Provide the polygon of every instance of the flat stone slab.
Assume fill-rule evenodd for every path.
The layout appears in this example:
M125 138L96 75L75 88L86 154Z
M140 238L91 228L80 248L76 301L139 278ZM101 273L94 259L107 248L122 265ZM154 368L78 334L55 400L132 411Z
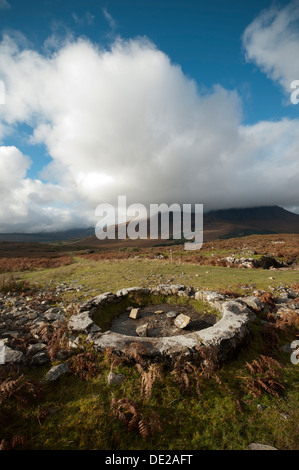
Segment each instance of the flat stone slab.
M68 323L68 328L72 330L73 331L80 332L84 332L89 331L89 330L94 324L93 320L92 320L88 311L77 314L71 317Z
M177 316L174 321L175 326L182 329L187 327L190 322L191 318L189 316L182 314L181 314Z

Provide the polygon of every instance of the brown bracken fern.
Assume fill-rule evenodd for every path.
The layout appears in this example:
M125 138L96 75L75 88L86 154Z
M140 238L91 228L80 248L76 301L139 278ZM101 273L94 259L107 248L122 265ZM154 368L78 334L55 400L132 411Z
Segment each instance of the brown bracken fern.
M163 379L162 369L160 365L155 363L150 365L147 371L139 364L136 364L136 367L141 376L141 396L144 396L147 400L150 398L152 391L153 386L156 380L162 381Z
M274 396L278 397L285 387L281 379L280 374L281 364L272 357L261 355L258 359L254 360L250 363L245 363L250 373L250 376L240 377L243 381L243 385L246 390L256 398L259 398L264 390L265 391Z
M71 360L70 373L79 376L82 380L87 380L98 375L100 371L97 361L97 357L96 353L90 352L86 352L75 355Z
M172 373L176 382L184 393L188 393L191 389L192 385L195 384L195 388L198 395L201 396L201 387L205 379L213 378L217 383L221 383L220 379L217 373L219 366L217 356L217 350L210 347L197 347L198 357L197 362L190 362L185 360L184 356L179 356L174 365Z
M113 397L110 407L115 417L125 425L130 432L135 430L141 435L143 439L147 440L151 436L158 432L162 432L162 429L160 419L158 413L153 412L149 419L145 418L143 414L139 410L138 405L134 401L127 398L123 398L119 400Z
M28 380L25 379L24 374L15 379L9 377L1 383L0 388L0 406L4 405L4 402L13 397L19 405L24 406L28 404L30 398L40 398L42 391L42 389L39 383Z

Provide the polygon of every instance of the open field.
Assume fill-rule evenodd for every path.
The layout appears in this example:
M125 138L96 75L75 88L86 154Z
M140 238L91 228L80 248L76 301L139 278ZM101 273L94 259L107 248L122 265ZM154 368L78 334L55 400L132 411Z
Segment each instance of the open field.
M7 291L19 290L20 298L36 304L47 298L50 306L62 308L80 303L98 294L133 286L156 286L163 283L182 284L199 289L223 292L231 296L255 294L264 295L266 306L253 323L250 341L231 361L224 364L211 363L208 369L199 364L192 365L185 361L175 364L149 364L140 357L134 360L128 355L125 361L117 360L110 352L96 353L86 342L83 349L73 350L69 359L71 366L68 374L62 376L55 382L42 382L51 365L7 367L1 366L0 398L2 405L0 416L0 440L2 448L139 450L246 449L251 442L260 442L281 449L299 449L298 432L298 365L291 363L290 353L280 348L299 338L298 314L281 321L276 315L270 300L281 295L281 289L290 288L299 294L299 270L294 262L289 268L271 269L228 268L217 264L216 259L231 255L258 258L266 254L287 261L298 257L297 235L255 236L207 243L200 252L184 252L181 246L165 247L101 251L93 253L66 252L44 265L38 257L24 257L15 261L11 258L9 268L7 257L0 259L1 272L0 283L4 304L11 301ZM110 370L123 375L124 381L119 385L111 385L106 381ZM52 364L58 364L66 360L54 355L51 360ZM17 389L16 383L20 374L24 374ZM10 383L11 393L6 390ZM299 305L296 298L293 305Z

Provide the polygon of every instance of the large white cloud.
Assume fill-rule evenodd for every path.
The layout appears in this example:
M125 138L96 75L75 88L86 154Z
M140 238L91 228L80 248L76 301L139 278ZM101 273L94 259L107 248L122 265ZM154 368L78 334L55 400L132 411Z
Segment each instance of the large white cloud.
M44 55L28 48L24 50L13 40L5 35L0 46L0 76L6 83L6 104L0 108L0 126L12 127L24 122L32 128L31 143L44 143L53 161L42 172L43 180L32 180L26 177L29 160L14 149L15 159L19 158L22 163L15 174L3 165L3 175L13 173L15 178L6 188L7 195L16 203L15 210L23 213L22 228L35 229L53 229L91 223L96 205L103 202L116 204L118 195L127 195L128 202L147 203L203 203L205 209L268 204L297 205L299 193L295 180L299 173L298 153L299 121L262 122L252 126L242 126L242 104L237 93L217 85L207 93L200 93L195 82L184 75L180 67L172 63L167 55L160 51L149 41L141 38L128 41L117 40L109 50L102 49L85 39L67 42L50 55ZM10 230L5 215L9 209L8 205L0 217L1 230ZM5 146L0 157L6 161Z
M299 63L298 59L299 41L299 0L294 0L282 8L275 6L263 11L246 29L243 35L243 43L245 48L247 60L254 62L272 79L278 82L284 89L289 94L291 81L299 80Z

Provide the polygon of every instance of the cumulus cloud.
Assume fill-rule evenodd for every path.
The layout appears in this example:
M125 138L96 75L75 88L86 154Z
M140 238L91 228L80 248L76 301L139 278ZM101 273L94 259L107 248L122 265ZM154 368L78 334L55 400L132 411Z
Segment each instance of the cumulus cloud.
M282 86L287 93L290 93L290 86L292 81L299 80L299 63L297 59L299 47L299 0L294 0L282 8L275 6L262 12L246 29L243 35L243 44L245 48L247 60L256 63L268 77L277 82Z
M194 81L186 77L179 66L172 63L168 56L144 38L125 41L117 39L108 51L85 39L69 40L52 53L42 54L29 48L23 49L8 36L4 36L0 49L0 75L6 83L6 104L1 107L0 126L12 127L24 122L32 128L31 144L45 144L52 161L43 169L40 180L32 180L26 176L30 160L17 150L4 147L0 156L3 160L3 174L15 175L5 187L7 203L0 217L1 230L9 231L15 220L21 220L21 227L31 231L39 229L58 229L90 224L94 221L94 212L97 205L103 203L117 204L117 195L126 195L128 203L203 203L205 210L266 204L297 205L299 190L296 180L299 172L298 153L299 121L262 122L252 126L242 126L242 103L237 93L216 85L206 93L201 93ZM17 171L6 168L7 152L13 154L11 165L16 164ZM15 211L11 211L10 199ZM8 223L7 214L12 214Z
M6 231L24 231L28 232L41 231L52 229L61 230L74 227L74 223L80 225L86 224L86 217L82 217L81 211L76 211L74 204L74 195L59 185L51 183L43 183L42 180L26 178L26 174L32 162L28 156L24 155L15 146L0 146L0 197L1 201L0 212L1 230Z

